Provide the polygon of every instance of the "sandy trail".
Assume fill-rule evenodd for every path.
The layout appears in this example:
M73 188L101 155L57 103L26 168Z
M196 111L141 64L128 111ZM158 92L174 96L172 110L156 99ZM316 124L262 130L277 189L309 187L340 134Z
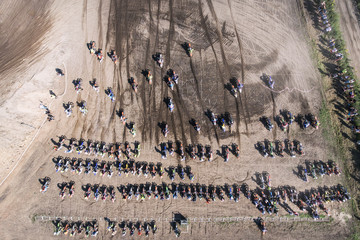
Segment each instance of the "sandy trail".
M144 202L88 202L83 200L81 186L96 183L117 186L130 183L135 184L150 182L171 184L170 178L149 180L141 177L118 177L106 178L55 172L52 158L58 156L80 157L84 159L88 156L53 151L51 139L58 140L58 136L64 135L70 138L101 141L108 143L141 141L142 153L138 161L160 162L165 166L190 165L195 175L194 183L209 184L241 183L245 179L251 188L256 188L257 184L246 176L253 176L255 172L267 171L271 174L273 186L290 185L301 191L314 187L337 184L341 179L334 177L326 177L305 183L294 174L298 165L308 160L326 160L333 156L322 139L320 131L309 130L304 132L295 123L286 134L278 128L269 133L258 120L262 116L277 116L281 109L288 109L295 114L317 113L320 107L320 86L316 80L319 76L312 64L306 37L306 27L301 15L301 5L297 5L297 1L144 1L106 1L86 0L82 2L59 1L46 5L44 11L51 24L39 39L41 47L32 51L29 56L44 56L19 67L12 66L0 73L12 74L16 82L8 85L10 94L0 107L0 114L5 118L0 127L2 133L1 180L16 163L8 160L18 158L36 133L43 120L44 115L39 108L39 100L51 105L50 109L56 121L45 123L13 172L0 188L0 230L8 240L27 234L28 238L49 239L53 229L51 223L33 222L35 216L43 215L54 216L128 218L171 218L172 212L179 211L191 217L256 216L261 215L251 203L243 198L238 203L227 201L207 204L199 201L194 203L186 200L157 201L152 199ZM181 140L184 144L210 144L215 151L225 144L238 143L240 147L240 159L231 156L229 163L224 163L222 157L218 155L212 163L189 160L181 163L178 156L162 160L157 150L160 142ZM307 239L320 238L330 230L346 237L349 231L342 225L334 226L341 221L337 218L331 225L288 224L272 223L271 238L303 236ZM207 224L191 224L188 237L192 239L200 239L204 237L227 239L237 236L239 229L248 239L260 237L256 226L251 222L226 226ZM255 142L266 139L283 141L288 138L303 141L306 157L264 159L254 147ZM232 131L221 132L219 128L211 125L204 113L208 108L220 115L227 111L231 113L235 121ZM90 54L85 44L93 39L104 53L114 48L119 54L119 62L116 66L107 55L101 64ZM71 180L76 182L76 195L71 199L59 200L57 183ZM231 77L241 78L245 85L243 93L236 100L224 86ZM72 117L66 118L62 104L69 101L76 103L82 100L87 102L88 114L84 117L75 106ZM180 74L180 83L171 91L162 79L170 67ZM137 134L134 139L115 113L122 108L128 119L136 123ZM39 178L49 176L53 180L47 194L39 194ZM272 93L259 78L264 73L271 74L277 83ZM159 226L159 238L170 238L171 234L169 222L162 222ZM162 52L165 57L165 66L161 70L150 56L156 52ZM190 41L195 50L192 58L188 58L180 44ZM141 73L144 68L150 68L153 74L153 85L148 85ZM167 121L171 132L167 138L162 135L157 123ZM172 114L168 111L163 101L168 95L174 99L175 109ZM76 95L72 79L83 78L83 91ZM197 134L188 122L192 117L201 124L201 134ZM65 63L67 78L56 76L55 69ZM139 92L135 93L128 82L129 77L133 77L139 82ZM103 91L111 86L116 96L116 101L112 103ZM96 93L88 82L96 77L101 91ZM49 93L50 88L60 96L55 100L51 100ZM101 222L101 237L109 238L104 231L105 222ZM339 205L332 204L330 208L336 217ZM17 86L19 79L25 79L22 87ZM308 227L313 230L311 234L302 231ZM10 3L6 1L0 8L9 7ZM280 215L286 215L285 209L280 209ZM181 182L177 176L174 182ZM25 15L23 19L33 19ZM17 9L10 7L10 12Z

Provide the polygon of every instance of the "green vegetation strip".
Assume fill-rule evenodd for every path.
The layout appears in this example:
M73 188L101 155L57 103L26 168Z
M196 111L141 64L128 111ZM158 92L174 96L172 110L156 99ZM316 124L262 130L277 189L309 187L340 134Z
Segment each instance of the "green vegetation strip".
M340 29L340 23L339 18L340 20L339 14L336 12L335 7L335 0L325 0L328 19L331 25L332 31L331 31L325 34L330 38L336 39L335 40L335 45L339 52L343 54L343 59L339 60L337 64L341 67L342 70L346 70L347 72L346 74L350 76L351 78L355 79L355 84L354 82L356 92L359 92L359 85L358 80L355 74L354 73L354 69L351 65L351 61L348 56L348 51ZM360 96L355 94L355 98L357 102L356 105L356 109L360 111ZM360 7L360 0L356 0L359 4L356 6ZM316 2L320 3L320 1Z

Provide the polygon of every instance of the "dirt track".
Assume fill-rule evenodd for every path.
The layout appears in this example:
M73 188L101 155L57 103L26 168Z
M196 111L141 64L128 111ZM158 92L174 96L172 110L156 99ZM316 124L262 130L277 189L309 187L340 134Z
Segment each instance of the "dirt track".
M85 217L134 218L170 218L173 212L178 211L190 217L261 216L255 207L243 197L238 203L227 201L208 204L184 200L158 201L152 199L144 202L88 202L82 199L81 185L98 183L117 186L128 183L144 183L150 180L131 176L110 178L55 173L52 157L66 154L53 151L51 139L61 135L110 142L140 141L142 148L140 161L162 162L165 167L178 165L181 160L176 156L163 161L156 150L161 142L180 140L185 145L192 143L210 144L215 149L234 142L240 146L240 158L231 157L227 164L218 155L212 163L187 160L182 164L190 165L195 175L195 183L208 184L241 183L244 179L252 189L257 185L250 177L256 172L268 171L272 177L272 186L285 185L294 186L300 191L313 187L337 184L341 179L337 177L326 177L305 183L294 174L298 165L308 160L332 160L332 154L322 139L320 131L302 130L295 123L287 134L277 128L269 133L259 121L259 116L277 116L282 108L297 114L318 113L321 101L319 76L312 63L306 35L306 23L301 15L302 9L298 1L156 1L104 1L86 0L82 3L56 2L45 6L42 13L35 13L49 19L45 34L37 27L39 39L28 38L36 43L26 57L43 56L38 62L29 60L19 67L18 60L5 66L0 75L10 79L25 79L21 88L18 81L6 83L4 91L10 93L1 101L0 114L5 117L0 129L4 132L2 148L0 180L6 177L23 151L41 125L44 116L38 105L39 99L48 104L55 117L55 121L44 124L16 169L0 188L0 230L6 240L25 235L31 239L50 239L53 225L31 220L36 215ZM335 203L329 205L334 221L328 224L290 223L269 223L269 239L287 238L324 239L329 234L337 234L341 239L349 234L339 209L344 206ZM191 234L182 235L194 239L216 238L225 239L235 238L256 239L261 235L254 223L226 224L191 224ZM254 147L255 142L266 139L273 140L296 139L302 142L306 153L305 157L264 159ZM219 128L213 127L204 113L208 108L218 114L228 111L234 116L235 123L231 132L222 133ZM114 48L121 56L116 66L107 55L101 65L88 51L85 44L93 39L104 52ZM74 198L61 201L56 184L70 179L76 182L76 192ZM76 107L71 118L66 118L62 102L86 100L89 112L83 117ZM236 100L224 86L231 77L241 78L245 86L243 92ZM171 91L162 79L170 67L180 74L180 83ZM115 113L123 108L128 119L136 123L137 135L134 139ZM45 195L39 193L39 178L51 176L51 187ZM167 222L158 225L160 239L174 237ZM259 77L264 73L270 74L276 82L274 91L270 91ZM162 52L165 57L164 69L160 69L150 57L156 52ZM84 90L77 96L71 81L79 77L84 80ZM195 50L192 58L187 57L181 45L185 41L190 42ZM149 68L153 73L153 84L149 85L141 74L143 68ZM169 122L170 134L165 140L158 125L162 121ZM162 100L170 95L175 101L175 110L171 114ZM117 100L113 104L103 92L108 87L113 87ZM127 81L131 76L139 81L139 90L136 95ZM201 126L201 135L197 134L188 122L192 118L197 119ZM93 77L99 81L100 93L96 93L88 83ZM55 76L56 67L65 69L65 77ZM0 7L9 9L9 14L17 9L4 2ZM50 100L49 88L60 96L55 100ZM36 17L18 14L31 24ZM155 178L154 183L171 182L168 178ZM17 44L14 53L23 51L25 45ZM10 39L15 38L10 29L5 29ZM108 238L101 224L101 236ZM27 4L29 8L37 9L37 5ZM280 209L280 215L286 215L285 209ZM25 27L25 34L32 29ZM74 153L68 157L79 157ZM9 131L9 123L14 127Z

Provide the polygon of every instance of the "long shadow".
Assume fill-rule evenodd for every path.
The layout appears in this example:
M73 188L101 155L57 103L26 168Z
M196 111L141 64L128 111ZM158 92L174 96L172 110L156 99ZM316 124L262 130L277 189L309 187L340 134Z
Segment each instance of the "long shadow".
M318 14L316 13L317 9L317 7L315 5L314 1L310 0L304 0L304 6L305 8L308 12L311 18L313 23L313 27L317 29L317 30L321 30L320 25L319 19L318 18Z

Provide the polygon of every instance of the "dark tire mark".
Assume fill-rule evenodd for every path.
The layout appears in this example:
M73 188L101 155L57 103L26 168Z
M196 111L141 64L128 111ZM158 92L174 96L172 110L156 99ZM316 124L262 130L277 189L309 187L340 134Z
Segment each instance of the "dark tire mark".
M146 135L146 131L147 127L149 127L147 123L148 114L147 113L147 107L146 94L148 87L148 83L145 81L144 81L141 88L142 89L141 93L143 106L143 127L141 133L141 141L144 142L147 140ZM144 65L143 69L146 69L148 63L148 59L150 55L150 37L147 42L146 52ZM150 34L150 31L149 32Z
M227 61L224 49L222 32L221 31L216 13L211 0L207 0L207 3L208 5L213 18L214 18L216 25L216 32L218 36L219 40L220 49L224 66L225 66L226 71L228 74L228 76L226 77L230 78L231 76L231 74L229 66L227 62Z
M171 60L171 43L173 40L173 36L175 32L174 26L173 11L173 0L169 0L169 30L167 43L166 47L165 60L167 64L166 63L166 67L164 63L164 67L168 68L170 66ZM163 113L167 112L163 110L164 105L163 100L165 95L168 91L168 87L164 85L164 81L161 80L162 84L161 85L161 90L158 115L158 122L160 122L162 117L163 120L164 118ZM156 143L159 144L159 132L162 131L158 128L157 127L158 131L156 131ZM161 78L164 76L163 69L162 67L161 72ZM165 89L165 94L164 91L164 87ZM172 130L175 131L175 128Z
M234 28L235 34L237 39L240 55L241 74L242 83L244 84L245 82L245 63L243 55L243 48L241 40L238 32L237 29L236 23L234 19L232 11L231 2L232 1L228 0L228 4ZM246 88L244 88L243 91L245 107L247 119L248 123L252 122L251 121L247 103L246 102L247 98L246 93ZM248 135L248 127L246 121L246 119L245 121L247 133Z
M153 100L152 104L153 105L149 104L149 111L147 112L154 114L156 111L156 92L155 90L158 83L156 82L160 79L161 82L161 75L159 79L157 79L157 71L154 71L157 67L155 61L153 61L153 66L152 66L154 70L153 74L153 85L151 89L150 96ZM159 26L161 1L159 0L158 0L157 19L156 33L155 37L153 53L157 52L156 51L159 39ZM150 145L152 145L153 137L153 131L156 127L156 121L155 124L151 115L150 118ZM151 12L151 8L149 8L150 13ZM155 136L156 134L156 129L155 131Z
M237 142L239 146L239 149L241 149L241 144L240 127L241 120L240 115L240 113L238 101L235 100L236 106L236 130ZM240 99L240 104L242 108L242 104ZM246 127L247 129L247 125L245 120Z
M275 121L276 113L276 105L275 101L272 90L271 92L271 97L273 104L273 118ZM274 124L273 135L273 140L275 141L277 137L277 124Z
M220 145L219 137L217 132L216 129L217 126L215 126L211 125L211 127L214 131L214 133L218 146ZM201 95L199 92L198 97L199 95L199 100L201 104L202 110L203 113L205 109L205 107L204 109L202 98L201 100ZM202 69L202 62L203 58L202 57L202 52L200 48L199 53L201 65L200 66ZM211 131L207 131L208 133L208 138L211 143ZM193 70L192 61L192 59L190 59L191 61L190 60L191 65L191 69L193 73L195 79L195 74ZM196 82L198 91L199 91L199 88L198 83L196 78ZM201 74L202 78L200 79L203 79L202 71L201 70Z
M87 0L84 0L83 2L83 6L82 21L82 29L84 30L85 27L86 29L86 38L87 36Z
M214 54L215 59L217 68L219 72L220 78L222 79L224 86L226 83L223 74L221 70L218 58L214 47L207 27L205 18L204 17L202 8L202 4L201 0L198 0L199 10L200 15L201 19L201 24L203 28L205 31L206 36L208 40ZM225 87L223 92L224 94L224 108L226 112L227 110L227 94Z

